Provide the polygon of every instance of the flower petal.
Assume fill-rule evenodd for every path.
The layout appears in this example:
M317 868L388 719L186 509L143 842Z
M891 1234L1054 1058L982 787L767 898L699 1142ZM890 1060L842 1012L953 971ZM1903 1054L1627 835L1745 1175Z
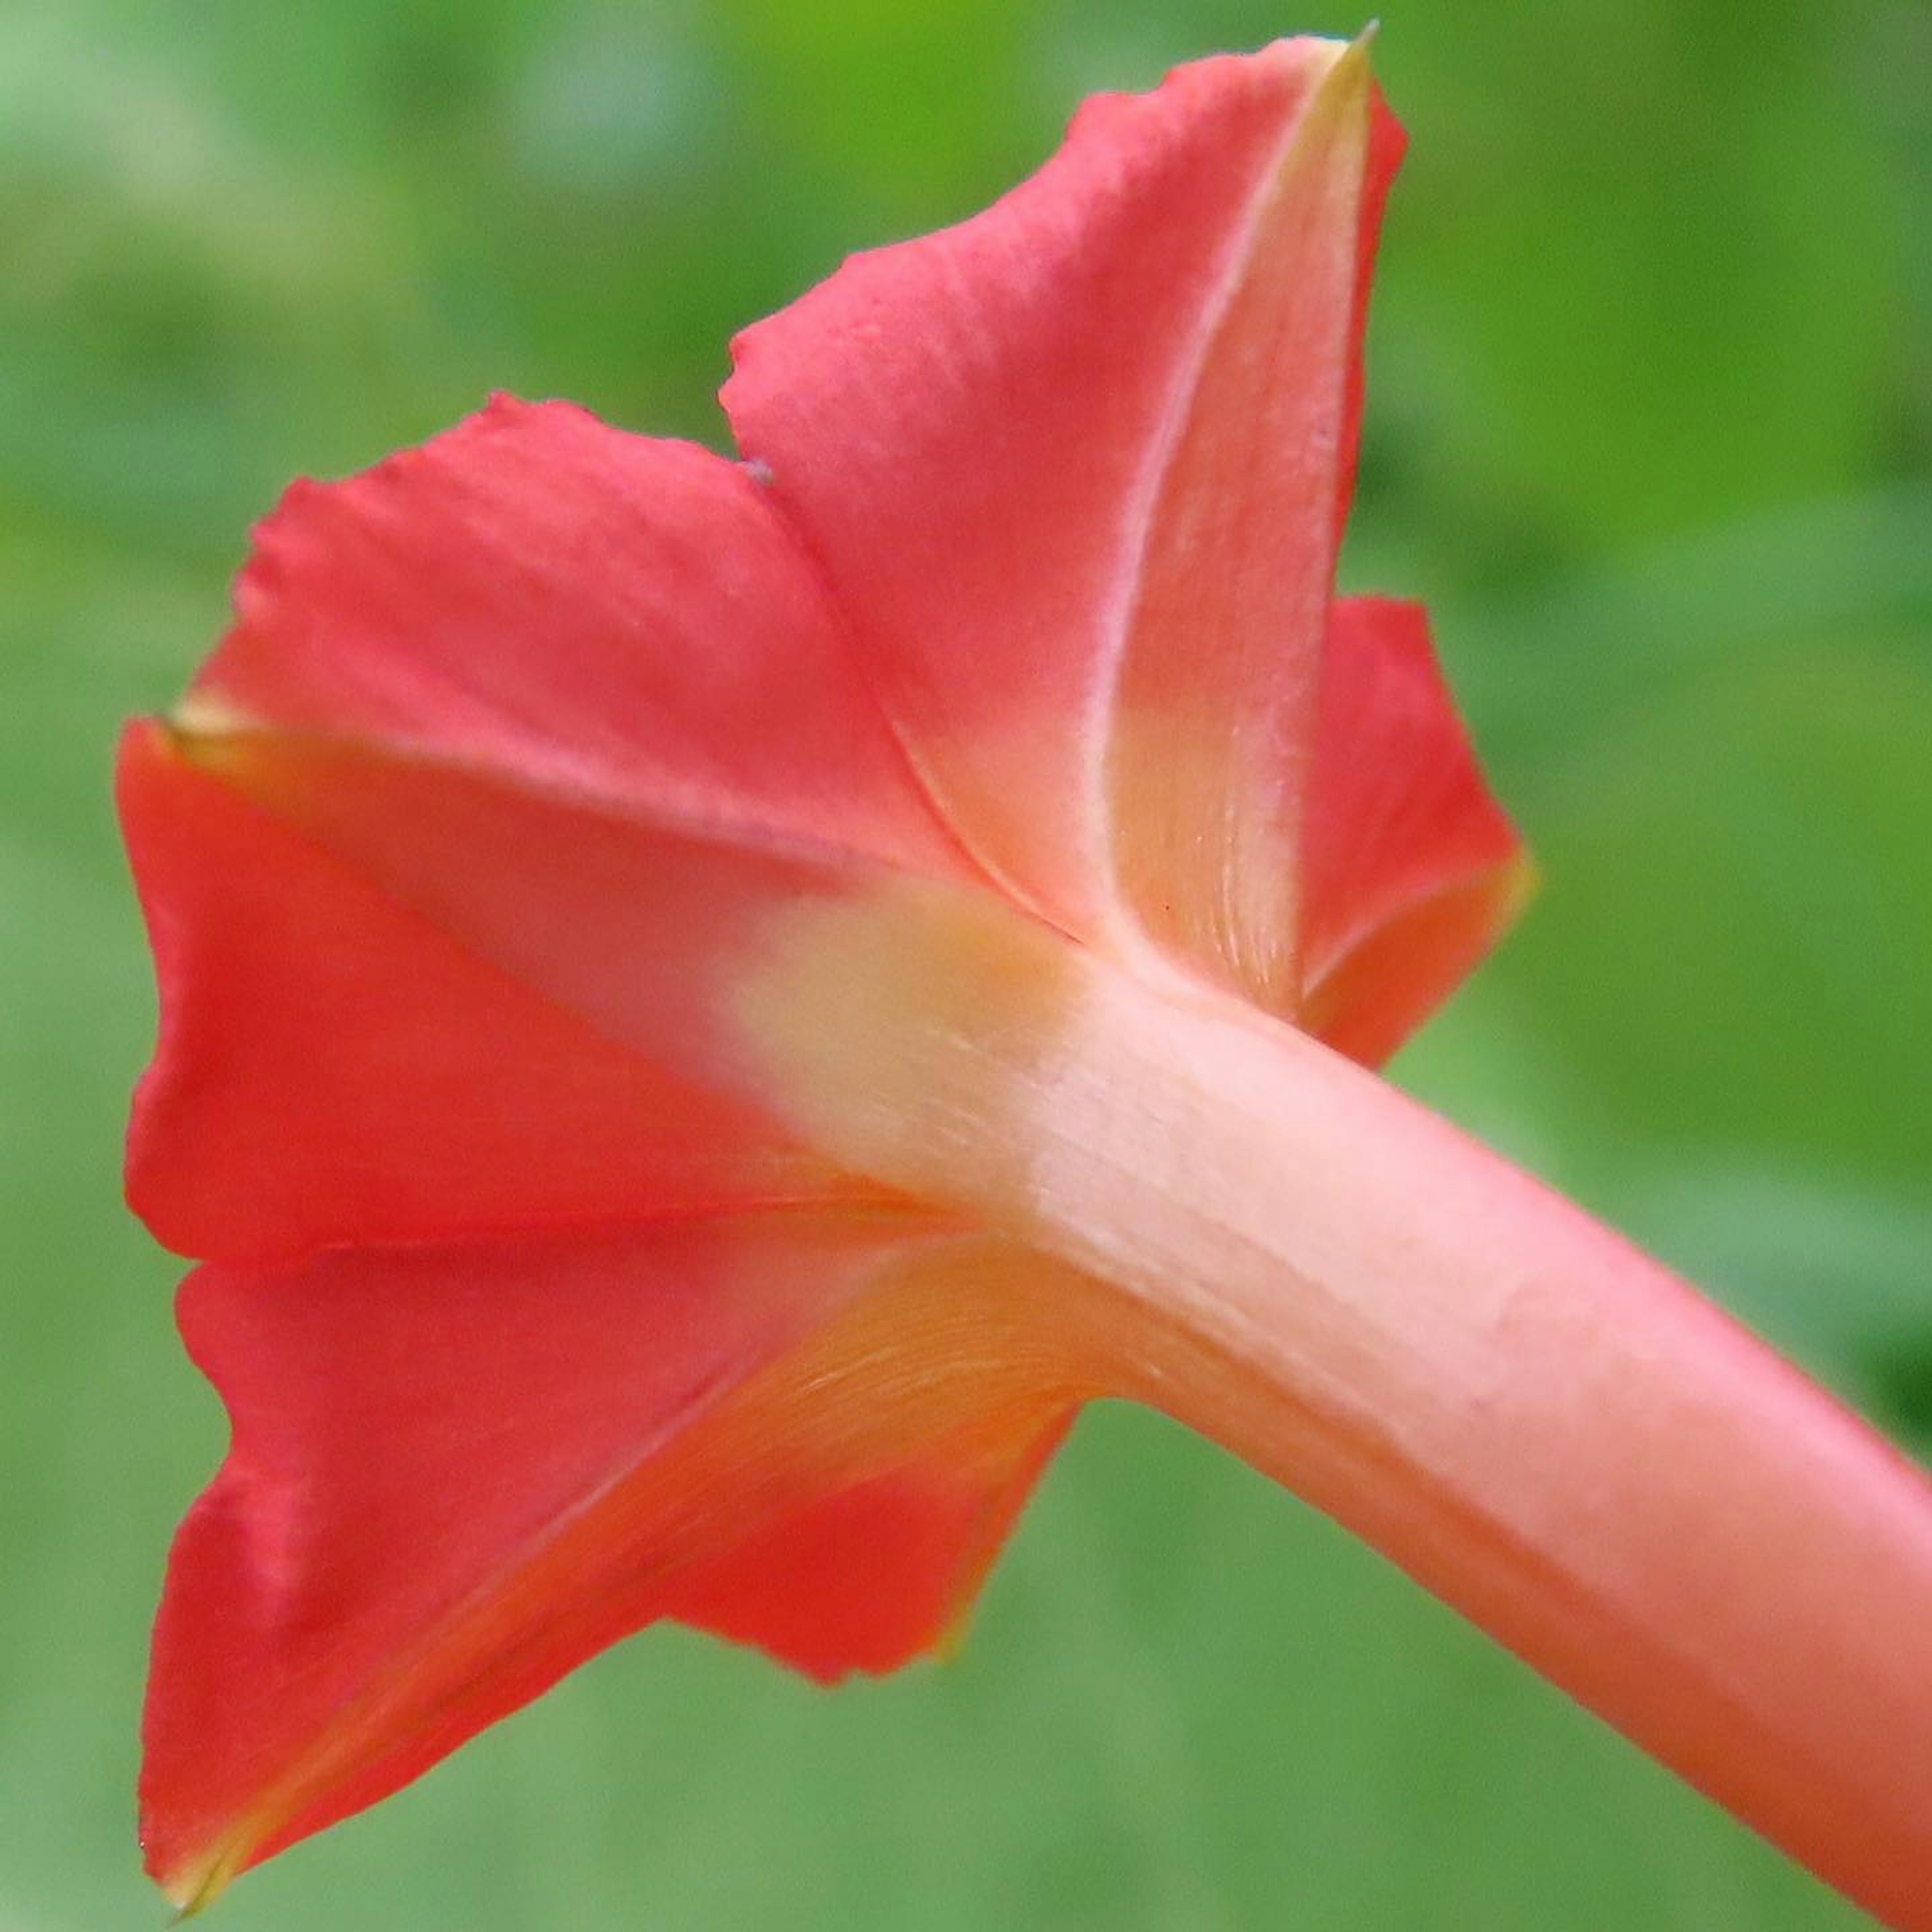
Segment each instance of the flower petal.
M1300 106L1215 296L1182 409L1165 426L1159 480L1141 538L1131 616L1115 674L1106 776L1114 863L1121 890L1145 928L1168 947L1272 1012L1292 1014L1298 997L1298 833L1315 734L1323 640L1353 447L1346 418L1356 361L1372 112L1366 46L1355 46L1334 62Z
M1293 831L1335 539L1354 447L1352 363L1372 224L1400 143L1374 114L1362 52L1306 40L1180 69L1155 94L1090 103L1054 160L986 213L944 233L856 258L820 288L740 338L724 401L745 451L770 470L772 492L836 580L886 707L955 829L992 872L1053 921L1090 938L1127 908L1202 964L1279 1003L1293 945Z
M1514 827L1488 790L1466 731L1436 663L1422 607L1377 597L1338 600L1333 608L1324 664L1319 724L1302 853L1304 906L1302 1024L1334 1046L1369 1065L1384 1060L1484 956L1522 904L1532 876Z
M813 566L748 471L694 445L626 434L572 405L497 400L457 428L339 484L297 483L262 526L236 592L237 622L195 683L182 715L196 729L242 725L347 736L505 770L524 781L709 826L746 826L944 870L959 864L863 682L841 621Z
M124 741L118 782L123 824L153 940L161 994L160 1042L136 1096L128 1148L128 1198L160 1239L180 1252L235 1261L287 1257L331 1242L406 1240L851 1192L851 1184L791 1147L750 1112L670 1073L460 943L194 760L190 743L152 724L133 726Z
M142 1783L143 1838L152 1871L178 1904L202 1905L246 1867L393 1790L598 1650L663 1616L680 1616L771 1646L822 1676L902 1661L952 1629L1079 1392L1024 1352L983 1346L962 1370L958 1352L976 1313L983 1341L1039 1299L1023 1256L912 1215L784 1210L591 1237L331 1253L286 1270L202 1268L184 1288L181 1318L191 1349L228 1400L236 1432L230 1459L179 1534L157 1632Z
M684 1089L765 1098L726 1024L734 987L776 926L806 907L872 896L889 880L911 892L990 898L884 872L847 855L760 847L736 834L720 839L527 788L505 778L349 741L235 731L208 737L177 734L181 751L201 772L234 790L401 908L476 958L584 1022L616 1048L628 1049Z
M663 1615L735 1641L754 1645L823 1684L832 1684L855 1670L883 1673L954 1642L977 1592L1074 1418L1071 1398L1041 1394L950 1430L880 1473L800 1504L708 1562L694 1564L667 1582ZM849 1366L877 1364L862 1354L844 1324L838 1341ZM968 1352L931 1367L950 1378ZM1014 1264L1019 1251L1001 1248L1000 1266ZM1050 1271L1042 1264L1028 1271L1042 1282Z

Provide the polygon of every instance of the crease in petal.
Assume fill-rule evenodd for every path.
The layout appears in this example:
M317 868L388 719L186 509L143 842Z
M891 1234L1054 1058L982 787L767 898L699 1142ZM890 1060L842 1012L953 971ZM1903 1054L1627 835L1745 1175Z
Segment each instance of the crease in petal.
M1335 506L1335 546L1338 551L1353 500L1360 457L1366 384L1365 352L1369 301L1387 200L1406 152L1406 133L1377 87L1371 90L1370 126L1361 191L1350 350L1348 358Z
M626 434L573 405L499 398L457 428L338 484L297 483L261 526L236 592L236 621L182 703L181 722L204 734L246 728L328 735L477 764L620 810L846 848L930 872L962 869L965 862L927 802L863 679L841 614L810 560L749 471L694 445Z
M677 1090L722 1097L728 1116L749 1093L735 1043L720 1031L716 1014L727 991L787 908L842 897L882 874L842 854L763 848L735 836L720 840L535 790L502 777L341 740L246 733L176 740L184 757L202 777L232 792L403 914L431 928L450 945L586 1026L613 1050L632 1053ZM790 1144L764 1114L752 1139Z
M1296 862L1340 517L1350 484L1352 374L1359 356L1360 308L1376 114L1365 41L1340 51L1308 92L1264 176L1168 431L1137 550L1131 601L1110 703L1104 783L1113 862L1121 892L1142 926L1169 951L1277 1014L1295 1010L1299 868Z
M875 688L952 825L987 868L1034 911L1082 938L1115 932L1121 922L1102 769L1123 629L1132 609L1150 501L1210 338L1293 128L1346 55L1336 44L1302 40L1179 69L1153 94L1102 98L1084 107L1059 154L987 212L940 234L853 258L826 284L739 338L724 400L744 452L769 469L773 496L839 590ZM1359 304L1352 278L1364 261L1352 220L1342 238L1330 358L1329 454L1352 442L1341 368ZM1315 550L1331 549L1340 466L1330 460L1315 500L1278 506ZM1227 369L1280 333L1258 314L1251 337L1228 338ZM1318 648L1277 628L1268 643L1276 658ZM1254 694L1228 689L1221 722L1231 728ZM1303 467L1292 456L1266 486L1300 486ZM1234 410L1241 388L1231 373L1214 393ZM1186 781L1190 800L1212 790L1212 773Z
M203 1258L261 1261L348 1240L406 1240L850 1194L854 1184L771 1130L754 1112L668 1071L454 938L198 762L193 743L157 724L141 724L124 739L117 782L124 834L151 932L160 992L160 1037L136 1096L127 1156L129 1201L166 1246Z
M143 1836L152 1870L178 1904L202 1906L246 1867L386 1795L611 1642L668 1616L760 1644L820 1678L892 1665L939 1644L956 1624L1082 1390L1053 1352L1024 1339L1052 1282L1024 1256L920 1216L798 1210L549 1240L356 1250L268 1270L204 1267L183 1291L183 1331L231 1408L231 1454L178 1538L155 1641L142 1786ZM981 1346L962 1358L962 1328L976 1319Z

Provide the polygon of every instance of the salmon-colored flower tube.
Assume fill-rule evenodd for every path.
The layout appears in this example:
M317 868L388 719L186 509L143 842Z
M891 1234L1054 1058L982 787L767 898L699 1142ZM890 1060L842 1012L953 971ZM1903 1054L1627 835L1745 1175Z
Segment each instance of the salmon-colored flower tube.
M947 1641L1081 1404L1122 1395L1164 1408L1302 1492L1829 1880L1903 1928L1932 1927L1932 1492L1863 1425L1649 1261L1382 1083L1377 1066L1480 958L1525 896L1527 864L1481 777L1414 606L1334 594L1358 439L1363 312L1379 212L1401 146L1358 46L1300 40L1181 70L1153 94L1091 102L1041 173L962 227L864 257L740 340L725 400L745 460L622 434L569 406L508 402L344 484L297 486L258 532L230 632L170 717L129 728L119 798L161 981L161 1034L130 1135L130 1198L162 1240L201 1262L182 1291L184 1336L230 1406L232 1448L177 1539L155 1637L141 1804L149 1868L178 1904L202 1905L248 1866L382 1797L606 1645L665 1617L757 1645L820 1679L888 1668Z

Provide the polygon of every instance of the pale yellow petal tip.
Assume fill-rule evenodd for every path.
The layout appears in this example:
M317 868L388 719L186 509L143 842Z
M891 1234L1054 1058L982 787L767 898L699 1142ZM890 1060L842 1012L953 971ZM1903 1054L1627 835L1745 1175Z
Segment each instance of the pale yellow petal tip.
M1324 82L1340 74L1361 69L1368 64L1370 49L1381 30L1379 20L1372 20L1353 38L1346 39L1339 35L1302 34L1286 36L1274 43L1268 52L1280 51L1306 60L1325 56L1327 64L1318 76Z
M174 1909L166 1923L169 1927L178 1926L202 1913L225 1892L242 1868L244 1854L233 1844L157 1879L162 1892Z
M1527 848L1521 848L1511 860L1498 905L1498 932L1507 931L1515 922L1539 890L1543 882L1542 871Z
M1344 46L1326 77L1326 85L1333 87L1339 82L1366 86L1372 78L1372 50L1380 30L1380 21L1372 19L1358 35Z
M256 722L218 694L190 690L159 722L172 736L182 740L204 739L230 735L253 729Z
M1359 104L1365 115L1373 84L1371 50L1380 24L1372 20L1353 40L1306 37L1276 43L1280 49L1295 50L1303 58L1320 58L1322 63L1312 70L1313 88L1301 123L1305 128L1326 128L1334 131L1350 118Z
M964 1651L975 1624L974 1606L970 1604L958 1611L932 1642L928 1654L932 1663L943 1666L954 1663Z
M165 1923L168 1928L177 1928L196 1918L211 1905L226 1887L225 1882L212 1885L201 1883L184 1894L176 1891L172 1886L164 1886L163 1890L173 1908Z

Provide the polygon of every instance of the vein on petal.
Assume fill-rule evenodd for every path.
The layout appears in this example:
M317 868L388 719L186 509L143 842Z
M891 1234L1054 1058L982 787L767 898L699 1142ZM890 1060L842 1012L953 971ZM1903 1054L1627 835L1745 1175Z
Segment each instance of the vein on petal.
M371 1762L379 1766L434 1726L470 1690L531 1656L550 1630L541 1618L488 1652L487 1665L444 1683L412 1708L411 1680L435 1675L433 1660L488 1624L507 1595L568 1583L575 1565L594 1556L606 1504L618 1512L627 1497L648 1512L652 1496L680 1498L664 1550L632 1579L658 1589L792 1507L791 1492L748 1488L723 1513L708 1507L707 1490L738 1480L730 1461L704 1461L760 1398L784 1402L808 1392L822 1409L836 1380L826 1363L840 1359L854 1364L862 1383L884 1359L866 1329L866 1310L896 1288L917 1288L922 1263L969 1263L989 1246L987 1238L946 1212L909 1208L854 1216L903 1226L892 1244L860 1263L824 1322L806 1322L758 1361L712 1374L652 1426L632 1453L554 1514L404 1646L314 1734L308 1746L272 1777L254 1802L185 1869L160 1875L187 1917L205 1907L309 1809L326 1804L340 1779L358 1769L358 1729L399 1705L402 1724L383 1738ZM897 1426L941 1434L985 1410L1012 1400L1054 1407L1090 1394L1050 1348L1003 1346L979 1332L984 1324L942 1271L925 1317L908 1324L916 1335L945 1318L913 1358L922 1387L942 1366L949 1396ZM866 1480L869 1461L886 1464L877 1448L818 1472L833 1490ZM997 1298L986 1312L993 1328L1026 1324L1029 1304L1007 1308ZM970 1550L963 1588L973 1588L998 1547ZM977 1353L963 1353L952 1330L964 1323L979 1337ZM653 1462L688 1451L651 1479ZM729 1520L707 1534L697 1526ZM855 1317L857 1334L842 1333Z
M1247 282L1276 197L1296 154L1334 88L1364 74L1372 26L1354 42L1340 46L1329 65L1310 86L1255 186L1228 248L1226 262L1202 313L1190 350L1180 364L1173 393L1149 447L1148 464L1124 528L1121 565L1097 706L1104 726L1088 739L1086 787L1096 827L1111 827L1114 816L1111 770L1123 682L1143 608L1148 567L1161 509L1216 346L1231 310ZM1110 902L1128 925L1139 925L1123 905L1118 883L1118 849L1109 838L1105 854L1118 881ZM1220 922L1226 934L1235 934L1240 924L1227 908ZM1282 938L1291 964L1297 937L1292 931ZM1311 691L1306 733L1312 736L1316 710ZM1341 407L1346 383L1337 378L1336 402ZM1229 798L1223 808L1231 812L1240 809L1240 801ZM1132 939L1146 943L1136 929Z

